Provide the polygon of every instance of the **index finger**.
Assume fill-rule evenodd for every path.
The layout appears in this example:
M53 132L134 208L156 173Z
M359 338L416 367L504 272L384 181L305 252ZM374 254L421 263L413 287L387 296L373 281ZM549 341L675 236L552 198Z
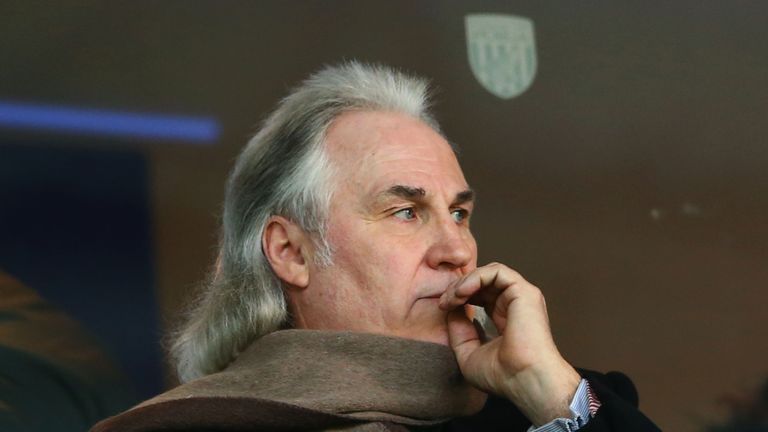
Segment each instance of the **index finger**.
M446 311L467 303L485 307L494 304L499 295L507 288L515 283L517 279L523 279L520 275L502 264L493 263L474 270L448 287L440 299L440 307Z

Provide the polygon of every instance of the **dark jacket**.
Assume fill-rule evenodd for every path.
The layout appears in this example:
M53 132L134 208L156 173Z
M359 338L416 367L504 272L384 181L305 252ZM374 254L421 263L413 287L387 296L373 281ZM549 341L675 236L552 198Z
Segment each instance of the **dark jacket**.
M606 374L580 369L579 373L588 380L602 405L595 416L580 432L648 432L661 430L638 410L639 398L633 382L625 375L619 372L610 372ZM469 417L455 419L448 423L444 430L457 432L482 431L503 431L524 432L531 424L512 403L505 399L497 397L491 397L480 412Z

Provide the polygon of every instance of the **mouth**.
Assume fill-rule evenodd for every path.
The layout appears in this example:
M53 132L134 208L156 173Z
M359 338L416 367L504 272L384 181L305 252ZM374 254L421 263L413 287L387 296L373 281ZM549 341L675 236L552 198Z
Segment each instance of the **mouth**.
M431 302L439 302L439 300L452 284L455 284L460 278L456 276L441 275L446 277L436 277L423 285L422 285L418 291L418 295L415 301L424 300L428 300Z
M443 293L441 292L439 293L438 293L422 296L418 298L421 300L439 300Z
M446 291L449 286L453 283L455 283L455 280L453 280L440 287L433 285L429 290L424 290L424 294L418 297L419 300L439 300Z

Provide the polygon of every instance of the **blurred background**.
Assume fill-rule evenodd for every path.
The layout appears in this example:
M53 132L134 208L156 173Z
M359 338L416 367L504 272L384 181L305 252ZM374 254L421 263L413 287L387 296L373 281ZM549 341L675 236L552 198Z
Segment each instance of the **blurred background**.
M224 181L236 155L263 118L290 87L324 64L350 59L384 63L430 78L437 88L436 113L448 137L458 144L466 177L479 194L479 208L472 225L480 247L480 262L501 261L516 269L545 291L558 347L573 364L591 369L625 371L639 388L641 408L665 430L698 431L725 414L720 401L730 393L756 388L768 374L768 192L768 3L751 1L404 1L285 1L41 2L1 0L0 5L0 266L87 326L128 375L139 399L147 398L175 384L164 360L163 339L214 260ZM475 77L468 62L465 16L472 13L512 14L533 21L537 66L531 86L517 97L502 100L485 90Z

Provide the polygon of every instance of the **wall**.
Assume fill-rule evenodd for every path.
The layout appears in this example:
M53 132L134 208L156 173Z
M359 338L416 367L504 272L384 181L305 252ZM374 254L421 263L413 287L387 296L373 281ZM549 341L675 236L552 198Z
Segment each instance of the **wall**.
M594 369L627 371L639 386L642 408L666 430L694 431L723 410L716 402L724 395L757 385L767 375L768 331L765 315L768 245L767 105L768 101L767 4L754 2L464 1L397 1L277 2L170 2L123 5L94 2L37 4L4 2L0 30L0 98L49 101L74 105L211 115L220 120L223 133L213 146L148 140L116 144L145 152L150 163L157 292L163 323L170 323L213 259L224 179L239 148L286 89L322 64L351 58L388 63L432 78L439 89L437 113L449 137L462 148L462 162L469 181L479 193L480 208L473 222L482 261L505 261L545 290L559 347L573 363ZM539 70L529 91L511 100L496 99L476 82L467 62L463 15L474 12L501 12L528 17L535 23Z

